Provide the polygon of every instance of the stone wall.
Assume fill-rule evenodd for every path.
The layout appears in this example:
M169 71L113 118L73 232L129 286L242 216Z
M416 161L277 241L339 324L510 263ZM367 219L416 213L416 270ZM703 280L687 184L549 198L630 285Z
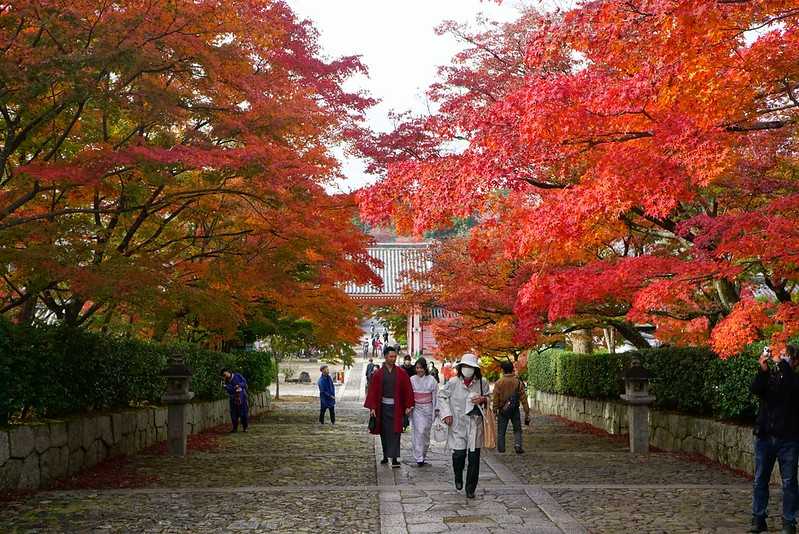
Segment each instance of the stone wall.
M167 434L167 407L153 407L126 411L104 415L86 416L59 422L14 426L9 429L0 429L0 489L33 489L45 486L49 482L77 473L113 456L133 454L159 442L165 441ZM229 406L226 400L190 403L187 410L187 425L189 433L197 433L229 422ZM252 396L251 415L255 415L270 408L271 394L267 391Z
M649 420L650 436L650 445L668 451L698 454L725 465L752 474L754 470L753 439L751 426L742 426L704 418L654 410L650 410ZM628 432L627 417L627 406L621 402L600 401L547 393L533 390L530 399L530 407L544 414L560 416L573 421L589 424L613 434L624 434Z

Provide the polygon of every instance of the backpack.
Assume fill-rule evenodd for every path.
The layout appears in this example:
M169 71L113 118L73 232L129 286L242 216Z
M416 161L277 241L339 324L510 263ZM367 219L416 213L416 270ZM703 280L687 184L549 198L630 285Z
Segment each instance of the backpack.
M501 414L505 417L509 418L515 414L520 407L519 394L519 388L521 384L521 380L517 384L515 389L511 396L507 399L501 409Z

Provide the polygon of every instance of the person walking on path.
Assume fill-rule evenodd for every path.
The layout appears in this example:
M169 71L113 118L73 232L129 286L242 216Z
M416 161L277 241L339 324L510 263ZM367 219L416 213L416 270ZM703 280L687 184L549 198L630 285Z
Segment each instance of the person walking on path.
M229 396L229 407L232 425L231 434L238 431L239 422L241 422L243 432L247 432L248 426L248 406L247 383L246 379L240 374L224 369L222 372L223 379L222 384Z
M412 362L410 355L405 355L403 361L402 369L406 372L409 378L416 374L416 369Z
M429 372L430 376L432 376L437 383L440 383L439 375L439 371L436 367L434 362L430 361L430 366Z
M373 373L371 383L364 405L376 419L376 424L370 432L380 435L383 454L381 464L387 464L390 457L393 468L399 468L400 444L404 416L409 415L414 405L414 399L409 376L404 371L396 366L397 353L395 347L387 346L384 352L384 363L382 367Z
M373 358L369 357L365 372L366 384L364 389L368 391L370 381L372 376L379 366L374 363Z
M452 459L456 490L463 489L463 473L468 457L468 466L465 489L467 498L474 498L479 476L480 452L483 445L483 410L488 409L490 396L488 382L481 376L478 357L467 352L456 365L456 376L449 380L439 393L438 407L443 421L448 427L447 448L452 449Z
M530 410L524 383L515 375L513 364L509 361L502 361L501 366L503 375L494 386L493 395L493 409L497 416L498 431L497 436L497 450L500 454L505 452L505 441L508 423L512 422L514 437L514 449L517 454L523 454L522 439L522 432L520 407L523 407L525 414L525 426L530 424Z
M329 410L331 425L335 425L335 406L336 402L335 395L335 387L327 365L320 366L321 375L318 381L318 386L320 398L320 411L319 420L320 424L324 424L324 420L325 412Z
M430 433L435 413L438 393L438 383L429 373L426 360L420 357L415 364L416 374L410 378L414 396L414 406L411 419L413 433L412 437L414 456L418 466L425 466L430 444Z
M751 392L759 398L759 409L754 429L755 439L755 469L753 486L752 525L750 532L766 532L768 528L766 522L769 494L769 483L775 462L779 463L782 485L783 534L796 534L797 505L799 501L799 490L797 482L797 465L799 458L799 411L796 406L799 401L799 376L795 371L799 358L799 348L789 344L786 351L775 360L767 346L759 360L760 368L751 385ZM774 365L769 365L769 360L775 361Z

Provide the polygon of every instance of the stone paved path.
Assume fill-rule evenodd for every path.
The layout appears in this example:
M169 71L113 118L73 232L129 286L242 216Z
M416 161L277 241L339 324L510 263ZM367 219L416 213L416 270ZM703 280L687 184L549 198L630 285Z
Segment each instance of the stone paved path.
M297 399L278 402L273 412L256 420L247 434L221 435L216 446L178 461L152 452L135 456L119 468L145 482L135 489L42 492L17 502L0 503L0 532L104 532L201 533L222 532L411 534L428 532L491 533L671 533L683 532L742 533L749 517L750 481L721 468L663 453L632 457L618 439L586 433L551 417L536 416L531 427L525 431L525 455L484 453L476 500L468 500L452 486L449 454L439 446L432 447L431 466L417 468L410 450L410 435L403 436L403 465L399 470L379 465L379 444L365 432L367 413L361 407L363 395L362 365L355 366L346 385L338 389L337 425L318 425L316 400ZM772 503L771 516L777 518L778 503Z

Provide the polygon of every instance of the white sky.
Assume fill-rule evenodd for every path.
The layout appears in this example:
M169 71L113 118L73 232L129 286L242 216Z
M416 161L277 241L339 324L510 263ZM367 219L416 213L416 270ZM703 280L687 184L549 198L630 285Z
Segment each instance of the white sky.
M286 0L300 17L310 19L320 32L320 42L327 56L360 55L369 70L369 79L359 78L349 82L348 88L363 88L381 103L368 112L368 124L373 130L388 131L393 127L387 115L390 110L422 112L426 109L425 90L436 78L436 67L446 64L459 49L457 41L449 37L435 35L434 28L446 20L473 22L479 12L491 19L507 22L516 18L521 0L505 0L501 5L489 0L405 0L401 2L386 0ZM340 155L346 180L333 189L349 191L373 182L376 178L365 174L362 163L355 159ZM530 4L541 5L540 0L525 0Z

